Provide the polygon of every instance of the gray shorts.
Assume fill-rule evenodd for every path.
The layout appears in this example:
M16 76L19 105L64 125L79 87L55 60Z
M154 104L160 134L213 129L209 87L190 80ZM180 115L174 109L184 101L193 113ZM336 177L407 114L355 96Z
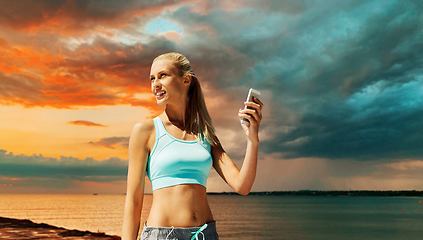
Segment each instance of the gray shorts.
M192 240L190 239L199 240L218 240L219 238L216 229L216 223L215 221L207 223L200 227L179 228L169 227L159 227L147 226L144 222L144 227L141 236L140 240Z

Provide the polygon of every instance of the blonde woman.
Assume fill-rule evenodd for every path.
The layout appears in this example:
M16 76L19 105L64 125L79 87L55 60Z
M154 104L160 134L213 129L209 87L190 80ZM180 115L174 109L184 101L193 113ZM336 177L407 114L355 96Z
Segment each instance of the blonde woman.
M140 219L143 201L145 173L149 177L153 190L153 201L147 222L144 223L141 239L202 239L213 240L219 238L216 229L216 224L209 206L206 193L206 182L212 165L227 184L240 194L247 195L252 187L256 173L258 147L259 143L258 132L262 116L261 109L263 105L258 99L243 104L253 109L239 110L239 118L245 118L249 120L250 126L241 125L247 137L247 147L244 162L240 171L223 149L216 134L206 107L200 84L193 71L187 58L179 53L168 53L159 56L153 61L150 74L151 90L160 106L166 106L165 111L152 120L143 120L135 124L132 130L129 145L129 160L122 236L122 240L136 240L140 226Z

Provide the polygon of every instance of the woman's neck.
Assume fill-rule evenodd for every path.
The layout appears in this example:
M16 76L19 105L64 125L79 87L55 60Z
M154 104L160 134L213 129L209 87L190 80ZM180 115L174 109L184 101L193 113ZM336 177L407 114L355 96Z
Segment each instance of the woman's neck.
M185 115L186 111L186 107L185 103L184 105L181 104L177 106L168 104L169 105L166 105L165 113L169 121L170 122L174 125L182 130L186 129L185 128L185 120L186 122Z

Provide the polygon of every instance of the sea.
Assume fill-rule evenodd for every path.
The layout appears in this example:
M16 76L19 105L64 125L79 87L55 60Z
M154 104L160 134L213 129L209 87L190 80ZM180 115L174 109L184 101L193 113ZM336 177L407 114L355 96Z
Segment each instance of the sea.
M254 240L267 239L308 240L371 239L390 240L423 239L423 198L407 197L353 197L319 196L287 196L253 195L244 196L236 195L209 195L208 200L217 224L217 229L220 239L249 239ZM37 223L45 223L56 226L72 229L85 230L121 236L125 195L81 195L73 194L69 195L55 194L0 194L0 216L5 217L31 220ZM152 195L145 195L141 221L146 221L152 202Z

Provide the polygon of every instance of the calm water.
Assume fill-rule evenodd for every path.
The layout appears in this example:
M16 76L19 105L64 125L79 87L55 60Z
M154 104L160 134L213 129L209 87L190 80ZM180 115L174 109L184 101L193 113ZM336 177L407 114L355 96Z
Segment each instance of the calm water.
M418 204L421 198L381 197L308 197L268 196L219 196L211 195L208 199L217 223L217 229L221 239L317 239L331 240L346 239L381 239L385 240L394 239L420 239L423 234L423 205ZM121 236L121 229L125 195L36 195L0 194L0 216L32 220L39 223L43 222L57 226L74 229L105 232L109 234ZM152 195L146 195L143 208L142 221L147 219L152 199Z

